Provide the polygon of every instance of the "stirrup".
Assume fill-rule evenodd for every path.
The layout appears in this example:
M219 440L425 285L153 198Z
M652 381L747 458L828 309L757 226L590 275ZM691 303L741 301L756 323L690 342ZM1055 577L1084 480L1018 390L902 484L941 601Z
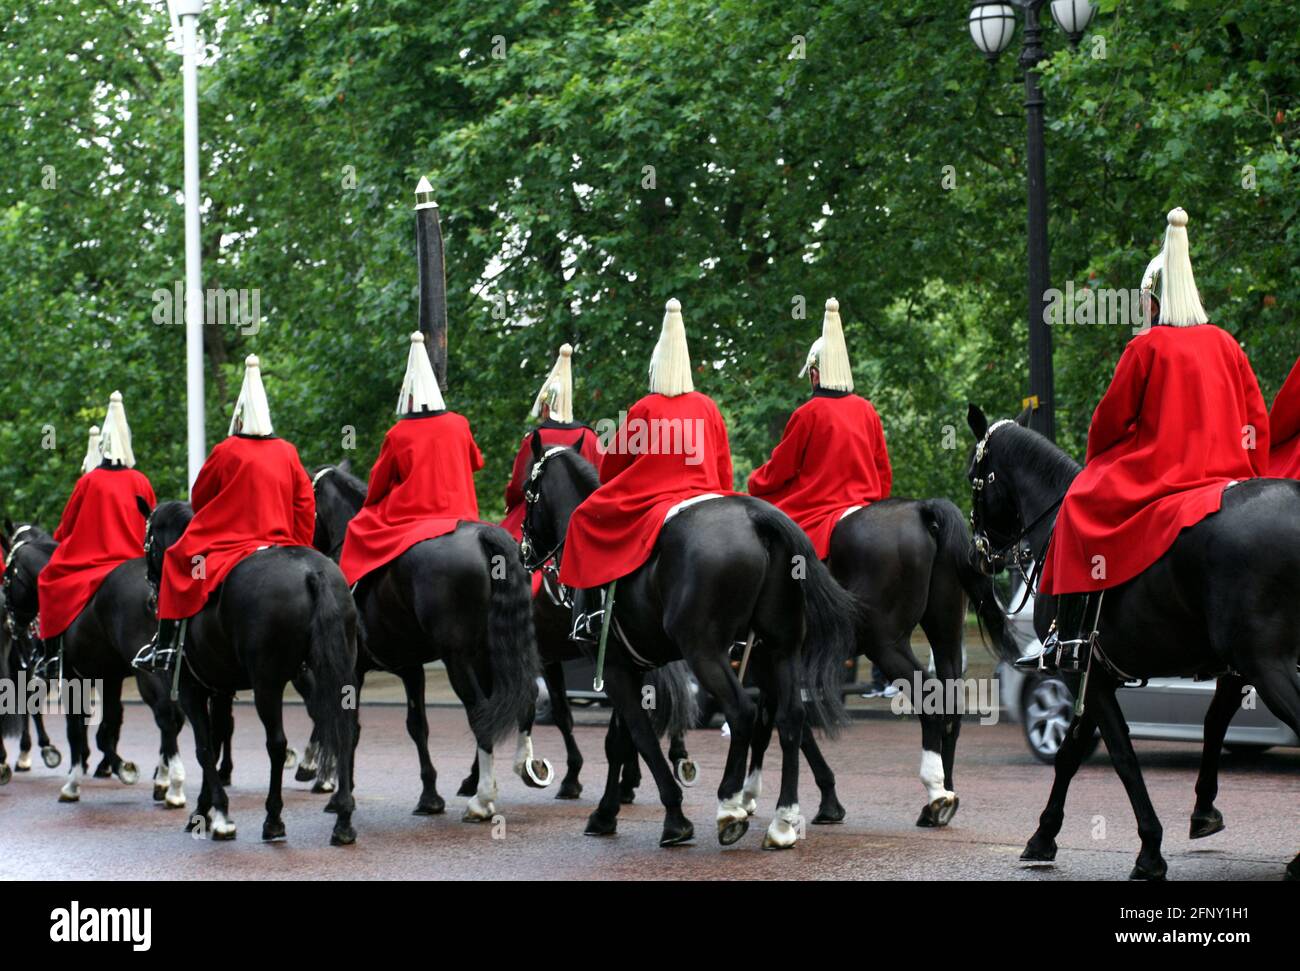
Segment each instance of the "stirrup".
M164 674L171 671L178 651L177 647L157 647L156 638L141 648L132 661L132 667L145 673Z
M32 674L34 679L49 682L53 680L61 680L62 662L62 649L50 656L43 656L34 662Z
M575 619L573 627L569 635L570 640L585 643L596 644L599 637L599 629L605 612L603 608L590 613L579 614Z

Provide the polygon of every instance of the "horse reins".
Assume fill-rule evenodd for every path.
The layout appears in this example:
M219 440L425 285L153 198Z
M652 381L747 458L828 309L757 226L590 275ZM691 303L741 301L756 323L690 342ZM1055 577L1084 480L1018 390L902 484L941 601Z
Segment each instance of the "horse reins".
M560 607L571 607L571 599L566 586L559 581L560 559L565 541L562 535L550 550L538 557L533 556L534 546L528 535L528 514L541 496L534 486L540 477L547 460L561 452L570 450L569 446L553 446L544 453L532 467L524 492L525 502L525 515L521 528L521 539L520 550L524 568L530 573L541 570L543 577L543 588L553 603Z

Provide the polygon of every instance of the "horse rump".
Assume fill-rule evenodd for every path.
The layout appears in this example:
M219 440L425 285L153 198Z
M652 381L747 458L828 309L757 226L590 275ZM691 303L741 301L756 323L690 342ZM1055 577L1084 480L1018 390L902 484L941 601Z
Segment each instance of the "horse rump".
M788 582L795 584L802 596L804 620L804 636L802 651L804 701L807 707L808 724L834 737L848 720L842 697L846 666L856 653L855 620L858 608L856 600L834 580L825 564L818 558L810 540L800 527L778 509L760 500L751 500L746 506L756 530L768 545L774 568L781 571Z

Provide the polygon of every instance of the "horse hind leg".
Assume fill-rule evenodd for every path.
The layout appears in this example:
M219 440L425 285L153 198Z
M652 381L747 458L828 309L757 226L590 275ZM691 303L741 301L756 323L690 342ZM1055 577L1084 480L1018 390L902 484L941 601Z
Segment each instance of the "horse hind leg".
M262 833L262 840L267 842L285 839L286 831L282 817L283 804L282 791L283 774L287 752L287 741L283 724L283 684L263 684L260 689L255 688L254 693L255 706L264 727L266 736L266 748L270 764L268 791L265 807L266 813Z
M566 751L566 771L556 795L556 799L569 800L578 799L583 789L579 777L584 761L576 740L571 706L569 705L563 667L560 662L545 662L543 666L543 674L549 693L554 724L561 732Z
M445 812L445 802L436 789L437 773L429 754L428 745L429 731L425 704L426 692L424 670L422 666L402 669L401 675L407 698L407 710L406 725L408 733L416 747L419 760L422 791L413 815L437 815Z
M934 718L937 723L940 779L932 760L922 762L922 777L931 795L931 801L917 822L924 826L942 826L951 821L959 805L954 779L955 750L960 732L965 685L963 679L963 632L965 616L965 596L957 576L937 567L932 576L926 607L920 623L930 645L943 708Z
M1294 656L1283 656L1282 663L1259 667L1249 678L1268 708L1300 737L1300 675L1296 670ZM1289 881L1300 881L1300 854L1296 855L1285 871L1285 878Z
M1206 713L1204 723L1202 759L1195 788L1196 800L1191 817L1189 839L1205 838L1223 830L1225 826L1222 814L1214 805L1218 790L1218 776L1222 749L1227 730L1232 718L1240 707L1247 681L1238 674L1225 674L1218 679L1214 696Z

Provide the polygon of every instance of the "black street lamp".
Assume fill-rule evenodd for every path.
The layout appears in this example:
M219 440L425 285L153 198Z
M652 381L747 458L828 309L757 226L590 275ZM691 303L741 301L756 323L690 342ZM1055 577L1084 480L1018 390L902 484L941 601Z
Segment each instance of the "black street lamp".
M1044 143L1044 102L1039 83L1038 64L1048 56L1042 45L1041 9L1048 0L974 0L967 20L976 47L992 62L1009 46L1015 27L1017 9L1024 14L1025 26L1019 63L1025 77L1027 132L1028 231L1028 312L1030 395L1026 403L1032 407L1029 426L1051 440L1055 440L1054 391L1051 330L1043 315L1048 284L1048 256L1047 209ZM1051 14L1076 49L1095 11L1094 0L1050 0Z

